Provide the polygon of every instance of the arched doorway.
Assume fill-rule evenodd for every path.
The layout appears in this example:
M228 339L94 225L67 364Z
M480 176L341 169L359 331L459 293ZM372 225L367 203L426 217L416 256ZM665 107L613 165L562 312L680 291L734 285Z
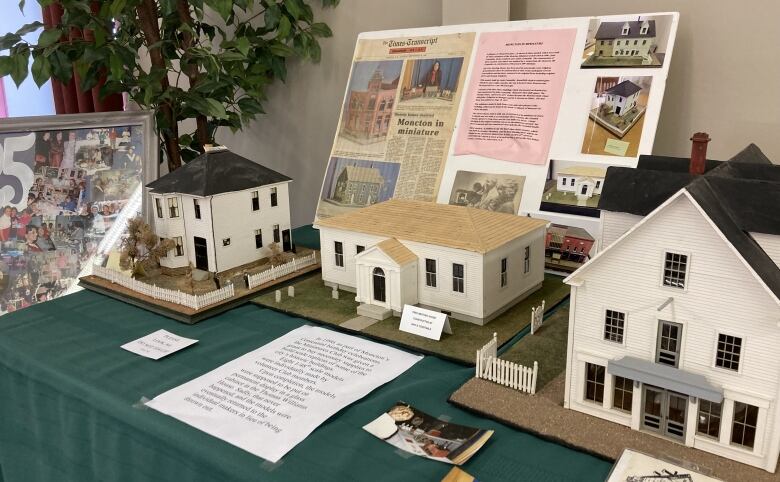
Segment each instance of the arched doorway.
M380 267L374 268L372 277L373 283L373 296L374 300L381 302L386 302L386 293L385 276L384 272Z

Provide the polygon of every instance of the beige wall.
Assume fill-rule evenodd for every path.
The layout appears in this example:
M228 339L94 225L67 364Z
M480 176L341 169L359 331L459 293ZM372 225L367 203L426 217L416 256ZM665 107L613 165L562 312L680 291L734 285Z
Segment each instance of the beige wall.
M319 64L297 64L289 66L287 83L271 86L265 108L267 113L243 131L234 135L227 129L219 129L217 141L242 155L294 178L290 188L292 226L301 226L312 222L338 119L341 104L344 95L357 36L360 32L441 25L442 7L440 0L342 0L336 9L319 10L319 2L309 2L314 6L317 19L328 23L334 33L333 38L322 40L322 58Z
M780 14L780 3L775 0L747 0L740 2L709 2L689 0L626 0L618 3L612 0L562 1L536 0L511 0L510 16L514 20L669 11L680 11L679 28L654 147L654 154L681 156L690 155L690 135L696 131L707 131L713 139L709 145L708 156L715 159L726 159L751 142L755 143L776 163L780 163L780 91L774 87L780 84L780 28L776 27Z

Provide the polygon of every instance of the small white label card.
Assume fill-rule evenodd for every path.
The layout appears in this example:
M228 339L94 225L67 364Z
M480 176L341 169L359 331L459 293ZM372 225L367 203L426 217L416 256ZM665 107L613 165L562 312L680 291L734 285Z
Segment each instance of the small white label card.
M179 336L162 329L138 339L122 345L121 348L136 354L152 359L156 360L187 347L197 342L198 340L186 338Z
M435 340L440 340L442 332L452 334L447 315L443 313L423 308L405 304L402 313L399 329L403 331Z

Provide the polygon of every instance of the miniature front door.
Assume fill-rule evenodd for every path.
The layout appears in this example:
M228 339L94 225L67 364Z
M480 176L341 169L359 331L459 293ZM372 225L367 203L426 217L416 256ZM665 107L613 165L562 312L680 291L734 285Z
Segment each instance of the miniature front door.
M386 302L386 291L385 276L384 271L378 267L374 268L372 276L373 292L373 297L375 301L378 301L383 303Z
M195 265L198 270L208 271L208 254L207 243L206 239L199 237L194 237Z
M289 229L287 229L282 231L282 235L283 249L284 253L292 250L291 238L291 234Z
M684 440L685 432L688 399L685 395L648 385L644 385L643 402L642 427L677 440Z
M615 114L620 116L621 108L620 106L616 106L615 110Z

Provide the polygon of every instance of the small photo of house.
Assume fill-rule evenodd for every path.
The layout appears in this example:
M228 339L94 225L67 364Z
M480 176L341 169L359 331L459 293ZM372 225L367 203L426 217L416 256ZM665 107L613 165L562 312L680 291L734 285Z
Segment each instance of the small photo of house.
M661 15L659 16L639 16L611 17L607 19L596 18L591 21L585 46L583 50L583 57L582 68L637 67L661 67L664 61L672 20L672 15Z
M600 163L574 162L567 161L551 160L540 208L545 211L556 212L598 217L599 213L598 206L608 166Z
M452 102L458 90L460 75L463 64L463 57L454 57L450 58L443 58L408 60L401 81L401 102L411 102L435 105L445 101Z
M322 219L344 213L390 199L394 192L401 164L388 162L362 160L333 157L329 162L324 181L317 216Z
M551 224L547 231L545 241L545 269L569 273L573 272L590 259L595 253L594 246L596 238L584 228L559 224Z
M622 76L620 77L598 77L595 83L581 153L588 154L636 157L643 128L646 108L652 80L651 76Z
M448 204L471 207L510 214L518 214L525 178L524 176L484 173L468 171L457 171Z
M355 62L353 67L343 108L339 135L344 141L356 143L360 145L384 142L390 126L400 76L403 64L402 60L374 61Z

